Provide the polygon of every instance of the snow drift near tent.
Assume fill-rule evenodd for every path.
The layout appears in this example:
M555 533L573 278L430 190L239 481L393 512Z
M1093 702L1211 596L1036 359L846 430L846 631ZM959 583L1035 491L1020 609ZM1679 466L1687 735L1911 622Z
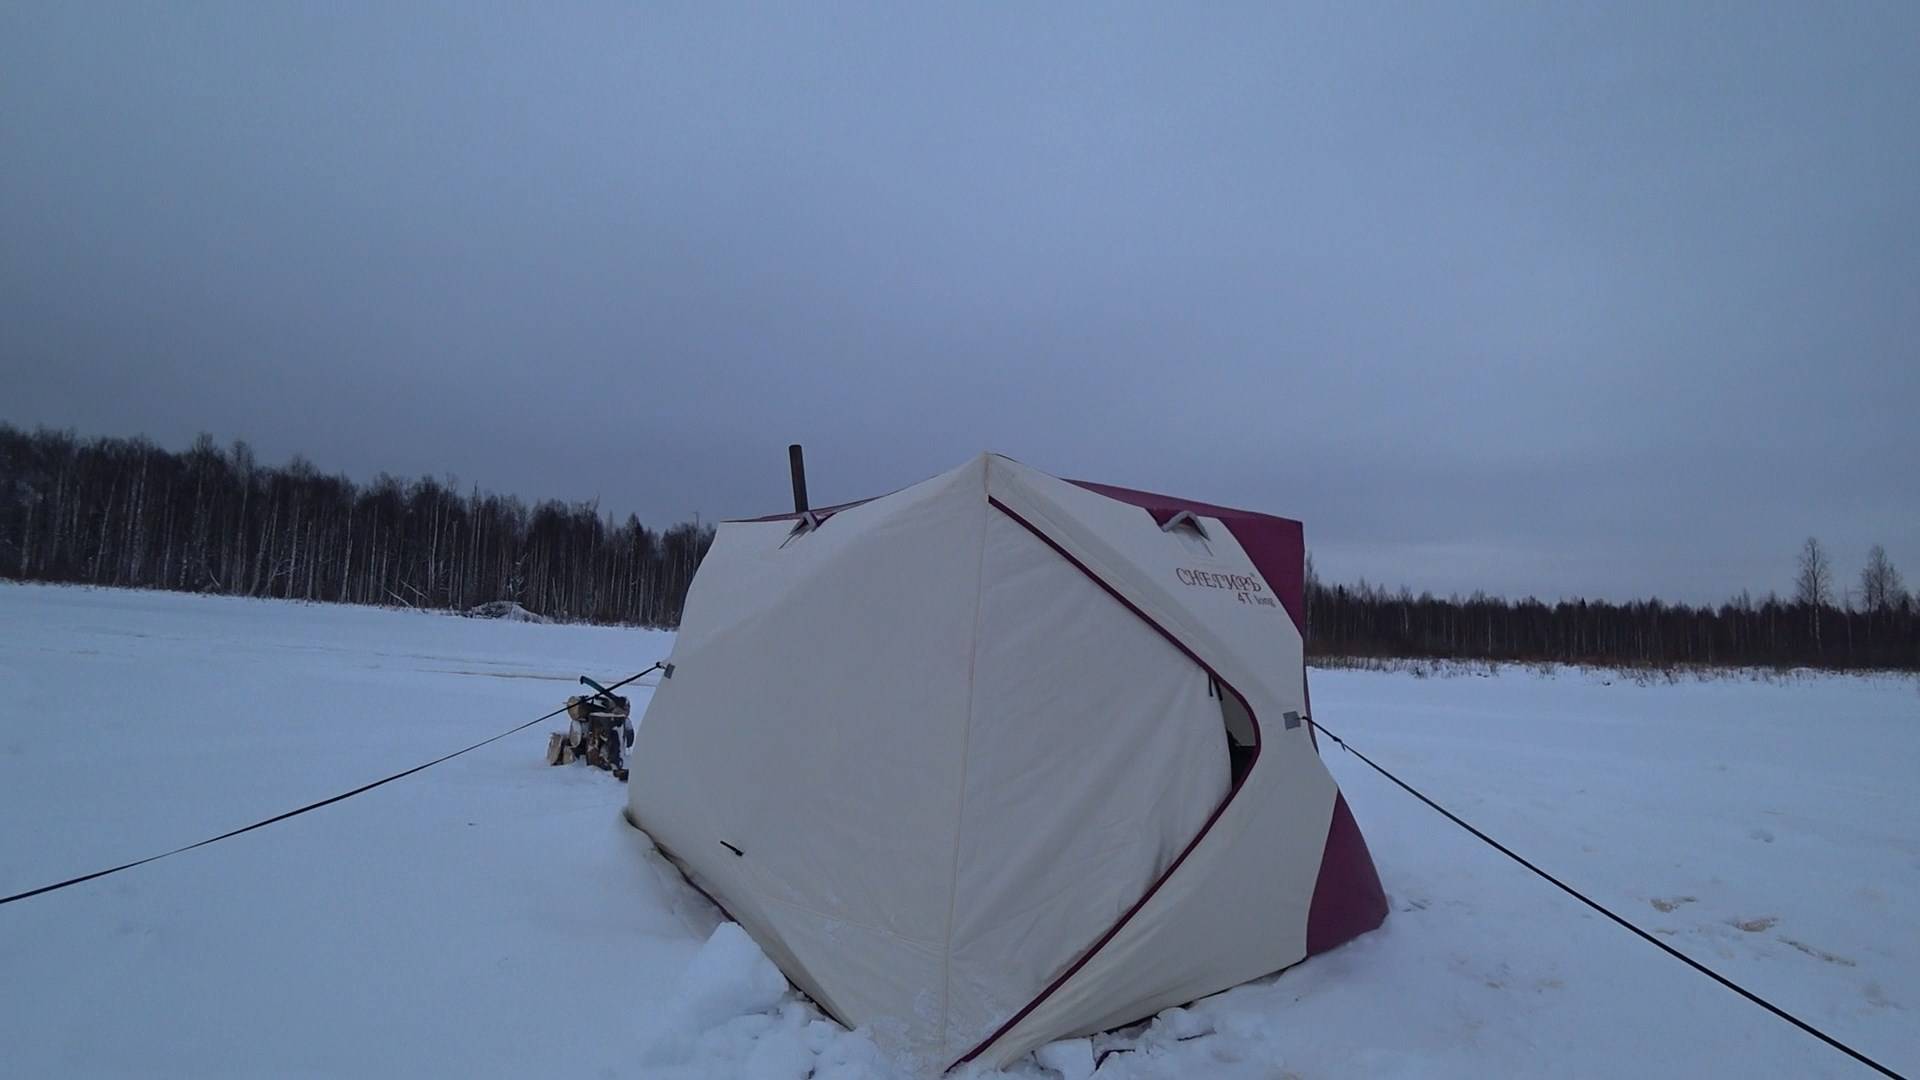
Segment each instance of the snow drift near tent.
M991 454L884 498L830 511L723 525L692 586L669 670L648 708L634 747L629 814L685 872L739 922L793 981L843 1024L860 1027L924 1072L975 1059L1002 1065L1051 1040L1113 1028L1280 969L1381 924L1387 904L1361 835L1311 741L1300 628L1304 545L1298 522L1122 489L1066 482Z

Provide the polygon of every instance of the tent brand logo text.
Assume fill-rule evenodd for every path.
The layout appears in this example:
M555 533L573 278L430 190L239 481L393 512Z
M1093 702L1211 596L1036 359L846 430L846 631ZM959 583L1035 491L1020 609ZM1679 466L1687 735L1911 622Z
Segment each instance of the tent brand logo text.
M1271 596L1265 595L1263 587L1258 578L1240 574L1224 573L1181 567L1175 570L1176 577L1181 583L1190 587L1218 589L1233 591L1241 602L1263 606L1276 607L1277 603Z

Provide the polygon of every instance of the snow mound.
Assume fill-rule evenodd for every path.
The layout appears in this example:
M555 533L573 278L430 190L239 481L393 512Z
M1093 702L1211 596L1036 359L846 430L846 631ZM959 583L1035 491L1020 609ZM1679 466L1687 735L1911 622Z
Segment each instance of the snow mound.
M860 1080L900 1075L865 1034L850 1033L820 1015L791 990L785 977L737 922L720 924L696 953L680 977L673 1005L654 1015L642 1037L639 1061L644 1075L665 1080L709 1080L717 1076L753 1077L757 1080Z
M502 600L480 604L467 610L465 614L470 617L496 619L507 621L546 624L552 621L548 618L530 611L516 602Z
M772 1012L785 996L789 987L786 979L738 923L726 922L717 927L694 957L680 980L685 1019L707 1030L737 1016Z
M1087 1080L1094 1075L1095 1065L1091 1039L1079 1038L1054 1042L1041 1047L1035 1051L1034 1056L1039 1065L1058 1074L1060 1080Z

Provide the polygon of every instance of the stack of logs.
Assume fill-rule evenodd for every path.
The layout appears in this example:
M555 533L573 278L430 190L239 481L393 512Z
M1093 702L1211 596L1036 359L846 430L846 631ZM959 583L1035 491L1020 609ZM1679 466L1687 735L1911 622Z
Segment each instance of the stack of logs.
M609 694L569 697L566 710L570 721L569 731L552 733L546 757L549 765L563 765L584 759L587 764L610 771L621 781L628 779L622 747L630 731L630 703L626 697Z

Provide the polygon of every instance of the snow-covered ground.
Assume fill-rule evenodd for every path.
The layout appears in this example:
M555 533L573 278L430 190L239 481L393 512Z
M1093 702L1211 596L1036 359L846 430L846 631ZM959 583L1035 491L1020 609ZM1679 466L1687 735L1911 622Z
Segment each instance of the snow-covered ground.
M544 725L315 813L94 882L0 908L0 1071L8 1075L595 1075L707 1080L875 1080L896 1075L869 1040L824 1021L618 817L624 790L604 772L544 766ZM1600 674L1507 671L1495 677L1315 672L1317 717L1411 783L1671 943L1895 1068L1920 1072L1920 692L1912 679L1726 680L1640 687ZM173 847L433 758L556 707L583 672L605 682L648 666L671 647L666 633L465 619L367 609L0 584L0 896ZM1865 1070L1586 911L1330 746L1325 751L1371 844L1394 908L1385 928L1281 975L1166 1014L1139 1029L1051 1049L1008 1077L1080 1076L1102 1051L1101 1080L1385 1076L1854 1076Z

